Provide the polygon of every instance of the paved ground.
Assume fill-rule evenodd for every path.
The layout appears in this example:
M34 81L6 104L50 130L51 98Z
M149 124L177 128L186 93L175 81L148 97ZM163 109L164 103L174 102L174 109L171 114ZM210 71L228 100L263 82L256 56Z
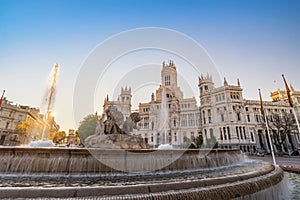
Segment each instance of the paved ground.
M292 166L296 168L300 168L300 156L286 156L280 157L276 156L275 159L277 164L279 165ZM273 160L271 156L269 155L265 155L264 157L252 156L247 156L251 159L267 161L268 162L273 163Z

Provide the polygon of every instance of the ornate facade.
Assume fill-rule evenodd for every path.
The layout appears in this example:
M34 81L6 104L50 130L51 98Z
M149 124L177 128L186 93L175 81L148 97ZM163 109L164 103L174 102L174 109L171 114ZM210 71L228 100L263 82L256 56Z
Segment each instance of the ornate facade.
M264 121L261 115L259 100L248 100L243 98L243 90L238 79L236 85L229 85L225 78L222 86L215 87L212 76L208 75L199 77L200 106L198 106L195 97L185 99L183 93L177 83L177 75L176 66L172 60L167 64L163 61L161 73L161 85L155 92L151 94L151 101L146 103L139 103L139 112L141 120L138 124L140 129L132 133L143 137L152 147L156 147L160 144L169 143L178 148L185 147L188 141L193 141L198 135L202 135L204 144L210 139L215 138L218 142L218 148L239 148L244 151L252 153L259 151L270 152L270 146ZM268 120L273 114L288 113L293 113L292 109L287 102L283 92L279 92L281 99L275 93L271 93L272 101L264 101L264 106ZM110 101L106 98L104 104L104 111L109 105L113 105L126 116L130 115L131 108L131 95L130 90L122 89L118 101ZM285 145L292 142L294 149L299 146L298 129L293 129L289 133L287 138L280 138L286 141ZM300 99L300 91L296 91L292 88L292 95L294 102L295 111L299 117ZM162 105L164 90L166 101L168 119L166 124L162 118ZM285 151L289 151L287 145L282 147Z
M32 139L39 136L43 132L44 122L44 116L40 114L40 110L37 108L32 108L28 106L14 104L5 98L4 97L0 111L0 145L12 146L27 143ZM16 126L27 120L34 124L34 128L31 135L27 137L20 135L15 132ZM55 121L54 117L50 117L47 124L51 124L51 126L47 125L47 129L53 131L59 131L59 125Z

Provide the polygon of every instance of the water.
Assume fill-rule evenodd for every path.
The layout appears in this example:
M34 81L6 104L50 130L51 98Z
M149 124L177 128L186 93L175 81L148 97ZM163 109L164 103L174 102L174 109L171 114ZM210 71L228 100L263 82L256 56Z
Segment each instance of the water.
M264 165L253 162L246 162L240 164L209 168L205 169L179 170L161 172L135 173L109 173L89 175L76 175L54 174L34 174L36 175L28 174L0 174L0 187L35 187L48 188L55 187L53 188L62 187L83 187L112 186L129 185L146 184L153 183L151 184L165 183L196 180L207 179L226 176L237 175L257 170Z
M42 197L46 199L53 197L61 198L64 197L87 197L91 195L106 198L104 195L120 195L118 198L138 196L144 199L151 197L173 199L182 199L187 196L191 199L198 199L199 195L204 195L206 198L212 195L219 199L225 199L229 196L234 197L244 196L250 192L258 197L262 195L270 197L278 197L282 184L276 181L281 181L283 175L279 168L274 169L269 163L249 160L245 161L243 155L225 151L215 152L206 155L206 152L187 151L177 162L170 165L167 170L163 170L150 172L132 173L124 173L102 169L100 173L88 173L91 169L84 168L80 169L77 173L71 173L65 170L59 171L51 171L54 169L60 169L61 164L66 164L68 168L83 166L90 166L92 157L86 157L85 151L74 149L61 149L57 148L48 150L44 148L36 149L12 149L4 148L3 151L6 150L6 157L1 155L0 160L4 163L2 167L4 173L0 174L0 196L4 198L17 198L22 197L27 198ZM134 152L127 152L126 157L130 163L140 164L141 156L131 161L129 157ZM175 152L179 150L163 150L161 155L165 155L170 157L170 152ZM32 173L34 166L40 166L43 170L37 169L37 173ZM268 188L270 183L278 184L274 187ZM265 191L256 193L257 189L265 189ZM145 158L141 163L145 163L150 158ZM113 153L119 153L114 150L109 156L110 159ZM253 199L251 195L244 199ZM146 165L153 164L153 160ZM101 155L105 154L102 149ZM17 167L14 171L12 166ZM142 153L141 157L146 157ZM23 165L27 168L23 170ZM64 152L68 154L61 154Z
M285 176L286 176L289 182L289 194L287 198L287 199L292 200L299 200L300 198L300 174L296 173L285 172Z
M162 92L161 104L161 108L160 119L161 119L160 132L164 133L163 134L162 136L163 140L162 144L167 144L167 137L168 121L168 111L167 102L166 93L166 89L164 86Z
M28 146L31 147L54 147L55 145L51 140L47 140L43 141L39 140L40 141L31 141Z
M41 138L41 140L44 140L45 138L45 134L47 134L47 125L48 127L47 123L53 111L55 101L56 93L56 89L57 83L59 66L56 62L54 65L51 73L48 80L48 83L43 100L41 108L45 108L45 112L44 116L45 116L44 122L44 126Z

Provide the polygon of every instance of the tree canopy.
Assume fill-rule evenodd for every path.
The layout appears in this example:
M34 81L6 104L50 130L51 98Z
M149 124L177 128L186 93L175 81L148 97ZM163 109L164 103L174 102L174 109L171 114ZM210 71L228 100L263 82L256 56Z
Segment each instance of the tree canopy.
M50 139L55 143L57 143L63 140L63 138L64 140L66 136L66 132L64 131L60 131L58 132L51 132L50 135L49 139Z
M23 122L18 124L15 129L15 132L21 135L23 135L27 137L29 136L33 125L31 121L29 120L25 120L27 121L23 121Z
M84 141L84 139L91 135L95 134L95 132L97 125L98 121L98 117L96 115L92 114L88 115L80 122L80 124L78 130L78 134L81 140Z

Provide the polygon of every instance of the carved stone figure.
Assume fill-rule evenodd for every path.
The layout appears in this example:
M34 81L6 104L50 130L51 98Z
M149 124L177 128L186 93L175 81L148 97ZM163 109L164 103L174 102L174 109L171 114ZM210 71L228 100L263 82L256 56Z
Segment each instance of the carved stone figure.
M137 129L137 122L141 121L139 113L132 113L128 119L124 122L123 126L123 130L119 127L122 125L123 121L122 122L123 117L122 113L111 107L105 110L107 119L103 121L103 119L99 119L98 125L96 129L96 134L90 136L85 139L84 144L87 148L92 147L92 148L125 149L148 149L150 148L149 144L145 143L144 139L140 137L130 135L129 133L133 131L133 129Z
M137 121L138 123L141 119L139 113L135 112L131 114L130 115L128 119L127 118L123 125L123 131L128 134L134 130L132 129L138 129L137 125Z
M112 113L111 108L109 108L105 111L106 113L107 119L103 122L104 124L104 134L124 134L124 133L119 127L115 119L113 112Z

